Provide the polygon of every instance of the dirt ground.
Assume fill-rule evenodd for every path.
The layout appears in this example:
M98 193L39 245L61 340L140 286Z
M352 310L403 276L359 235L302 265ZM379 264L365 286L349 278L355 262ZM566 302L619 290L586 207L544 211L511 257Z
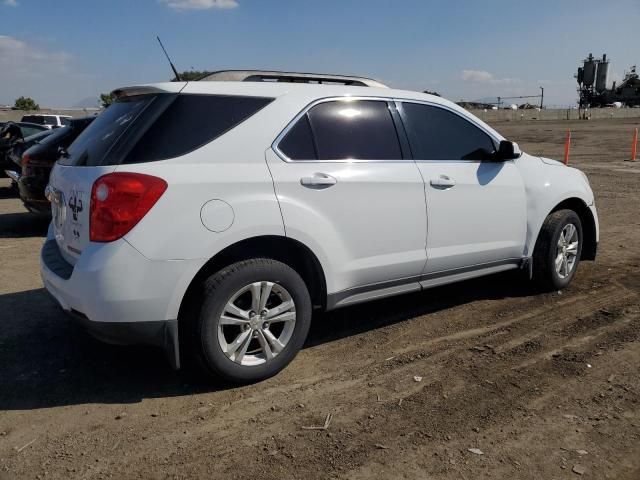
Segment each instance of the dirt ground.
M38 254L47 225L26 212L8 190L8 182L0 179L0 478L192 478L325 479L329 478L452 479L510 478L521 479L640 479L640 163L623 162L630 154L632 129L639 119L499 123L496 127L531 153L561 158L566 128L573 131L572 162L590 175L602 224L598 261L582 263L572 286L561 293L540 294L515 274L503 274L316 316L307 346L286 370L271 380L245 387L201 384L189 374L173 372L155 349L108 346L93 340L69 322L44 292L38 273ZM333 415L327 430L307 430L302 427L323 425L328 414Z

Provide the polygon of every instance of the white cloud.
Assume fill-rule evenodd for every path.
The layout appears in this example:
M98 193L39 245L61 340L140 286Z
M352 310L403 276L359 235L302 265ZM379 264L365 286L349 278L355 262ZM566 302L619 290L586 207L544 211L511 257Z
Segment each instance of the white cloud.
M497 85L507 85L521 82L520 80L515 78L495 78L490 72L479 70L463 70L461 76L462 80L470 82L490 84Z
M230 9L238 7L238 0L158 0L162 3L173 9L181 11L184 10L196 10L219 9Z
M12 7L17 7L18 5L18 4L17 0L4 0L4 5Z
M14 76L37 74L39 70L55 70L59 72L66 70L66 66L71 57L70 55L64 52L52 52L42 50L16 38L4 35L0 35L0 72L9 73Z
M0 85L2 85L0 103L12 103L14 99L22 95L34 97L39 104L49 106L54 102L63 101L60 96L73 90L65 86L71 77L77 76L71 65L72 56L64 51L53 51L44 49L35 45L10 36L0 35Z
M462 73L461 78L466 81L481 82L485 82L489 81L494 77L490 73L486 71L472 70L463 70Z

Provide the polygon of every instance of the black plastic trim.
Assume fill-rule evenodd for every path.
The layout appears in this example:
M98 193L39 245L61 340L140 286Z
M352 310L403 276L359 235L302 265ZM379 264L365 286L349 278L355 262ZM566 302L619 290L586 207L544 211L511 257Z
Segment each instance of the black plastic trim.
M527 257L519 258L514 258L501 260L436 272L376 283L365 285L344 290L331 294L327 294L327 305L326 310L330 310L341 307L341 302L350 297L360 294L370 292L375 292L381 290L439 278L476 271L498 266L511 264L515 265L526 266L526 262L531 260ZM421 285L421 289L424 290L432 287L425 287ZM344 307L351 304L345 303ZM397 293L395 293L387 296L393 296ZM398 294L405 293L400 291Z
M178 320L130 322L97 322L89 320L84 314L73 309L69 313L74 321L95 338L106 343L120 345L133 345L140 344L160 347L164 350L169 362L174 369L180 369L180 357L178 337Z
M53 239L46 241L42 248L41 257L47 268L60 277L67 280L71 277L74 267L65 260L60 251L56 241Z

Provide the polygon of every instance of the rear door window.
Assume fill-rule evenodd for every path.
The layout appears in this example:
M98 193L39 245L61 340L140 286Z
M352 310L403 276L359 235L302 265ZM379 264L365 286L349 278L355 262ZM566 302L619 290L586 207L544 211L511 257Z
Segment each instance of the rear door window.
M490 160L495 149L495 144L489 135L466 119L455 113L440 107L422 104L402 102L402 117L407 133L413 157L417 160Z
M314 137L318 160L346 160L353 159L376 160L390 160L402 158L401 149L394 123L387 102L374 100L357 100L355 101L332 101L321 103L311 108L308 113L309 123Z
M293 160L317 160L317 154L312 133L307 114L305 113L290 129L278 145L279 150L285 154L289 158Z

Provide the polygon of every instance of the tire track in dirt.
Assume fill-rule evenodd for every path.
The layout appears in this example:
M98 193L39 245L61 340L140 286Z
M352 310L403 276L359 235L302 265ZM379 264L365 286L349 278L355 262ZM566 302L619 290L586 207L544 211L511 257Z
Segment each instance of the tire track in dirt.
M508 321L423 342L412 351L420 352L429 347L438 351L422 357L419 352L407 362L401 360L369 374L362 369L348 371L344 375L349 381L334 377L321 379L314 389L318 391L315 404L331 401L336 405L334 427L340 433L327 436L323 433L300 433L296 428L303 424L323 423L317 414L298 411L282 397L277 412L290 411L298 416L283 438L277 423L261 422L256 424L260 432L245 449L234 446L234 451L256 456L256 446L263 445L260 465L266 464L285 475L306 470L294 459L311 455L311 451L300 451L300 443L311 441L315 453L321 452L335 469L335 475L345 469L357 469L369 463L378 453L375 444L393 439L399 443L393 448L405 448L417 439L428 444L434 438L447 443L452 431L462 436L460 429L467 429L471 418L483 430L513 419L519 410L526 409L528 399L568 373L577 374L566 367L579 363L586 369L584 359L573 352L567 358L553 359L553 353L563 349L581 347L588 351L594 342L606 335L606 331L594 336L593 328L603 328L602 321L589 321L590 315L599 315L598 310L613 306L623 312L622 306L632 304L638 293L616 282L593 293L589 291L578 293L549 306L544 305ZM493 399L501 408L500 415L469 410L468 405L483 405L490 396L486 389L497 389L502 400ZM478 355L467 350L477 341L494 340L494 348ZM405 385L416 368L427 372L425 383ZM442 418L442 422L415 420L417 415L430 411ZM429 432L415 435L407 445L401 433L412 428ZM538 369L540 363L550 364L542 369L551 379L542 380L539 372L528 381L526 375ZM254 412L258 417L269 415L269 396ZM244 428L240 417L226 426L232 431ZM609 325L612 331L629 324L630 320L619 323L613 318ZM513 367L513 358L526 357L536 354L524 364ZM386 389L380 403L374 400L376 387ZM288 458L288 468L283 468L281 452L295 452ZM386 428L375 429L376 418L384 419ZM586 336L583 342L576 343L578 330ZM276 396L287 395L287 389L279 386ZM249 470L247 474L266 475L264 470ZM347 454L336 453L336 442ZM271 457L279 457L277 467L270 462ZM340 416L346 412L349 416L346 421ZM227 435L219 437L221 441L231 438ZM233 407L242 409L244 401ZM313 478L314 470L308 470L308 475ZM382 438L378 432L386 430ZM499 334L509 328L508 334ZM229 474L235 467L229 465ZM402 405L396 406L401 397ZM545 339L535 344L538 338Z

